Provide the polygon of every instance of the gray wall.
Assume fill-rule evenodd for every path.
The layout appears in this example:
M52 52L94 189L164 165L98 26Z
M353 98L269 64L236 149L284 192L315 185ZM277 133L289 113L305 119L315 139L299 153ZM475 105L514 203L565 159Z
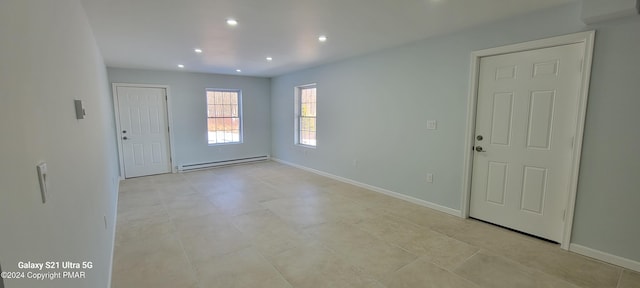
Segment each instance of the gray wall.
M246 77L197 73L140 70L117 68L108 68L109 82L116 83L154 84L170 86L169 97L170 107L173 118L172 125L174 140L173 146L175 153L174 165L202 163L266 155L270 155L270 102L269 98L270 84L268 78ZM207 140L207 116L205 92L207 88L242 89L243 144L236 144L209 146Z
M82 8L77 0L42 1L36 0L2 0L0 4L0 105L0 224L0 261L5 271L20 271L17 266L18 261L93 261L94 268L87 271L87 279L64 279L53 281L4 279L5 285L12 288L63 287L70 288L109 287L117 191L117 158L113 114L105 67ZM42 161L48 162L49 197L46 204L42 204L35 166ZM87 116L84 120L76 120L73 99L84 100ZM103 217L107 218L108 225L105 229Z
M640 129L632 126L640 122L640 97L636 97L640 89L640 59L637 54L640 49L640 22L636 19L606 23L596 27L587 27L580 21L580 4L571 5L477 27L458 33L431 38L412 44L274 78L271 84L272 156L293 163L390 190L457 210L461 209L465 123L470 71L470 52L477 50L593 29L598 30L580 179L572 242L640 262L640 231L634 223L640 216L639 170L640 155L635 148L640 140ZM293 139L294 132L293 97L294 86L316 82L318 89L318 148L308 149L295 146ZM426 120L438 120L438 130L426 130ZM427 172L434 173L434 183L428 185L424 179ZM351 164L354 159L358 161L357 167Z
M585 131L585 135L573 235L573 242L640 262L640 226L637 222L640 217L640 153L638 149L640 141L640 80L640 16L631 19L606 23L597 27L596 43Z

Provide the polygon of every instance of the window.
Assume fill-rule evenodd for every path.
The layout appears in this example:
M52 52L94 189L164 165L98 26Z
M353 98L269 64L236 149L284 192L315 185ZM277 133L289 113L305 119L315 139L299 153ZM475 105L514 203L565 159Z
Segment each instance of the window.
M212 145L230 143L241 143L242 139L241 103L241 90L212 89L207 89L206 94L207 98L208 126L208 144Z
M317 103L316 98L316 87L315 83L310 85L307 85L296 87L296 144L314 147L317 145L316 112Z

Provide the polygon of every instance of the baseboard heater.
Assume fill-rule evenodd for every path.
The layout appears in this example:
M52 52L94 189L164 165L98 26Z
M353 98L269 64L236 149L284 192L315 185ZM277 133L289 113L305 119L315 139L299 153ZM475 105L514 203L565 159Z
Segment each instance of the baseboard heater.
M249 163L254 162L265 161L271 159L268 155L266 156L259 156L255 157L243 158L228 160L219 161L203 163L182 165L178 166L178 172L184 172L203 169L238 164Z

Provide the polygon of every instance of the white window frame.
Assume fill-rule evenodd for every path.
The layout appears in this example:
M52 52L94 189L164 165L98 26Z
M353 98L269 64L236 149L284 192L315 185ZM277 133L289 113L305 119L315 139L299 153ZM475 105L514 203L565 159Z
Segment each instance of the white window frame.
M318 145L318 131L317 127L318 123L317 121L318 117L317 101L318 89L316 83L309 83L311 84L300 85L295 87L294 90L295 99L294 102L294 143L295 145L307 148L316 148ZM301 104L302 90L312 88L316 89L316 117L316 129L315 133L316 139L316 144L314 145L304 144L300 142L300 128L301 108Z
M205 111L207 116L206 119L206 127L207 135L206 139L208 146L232 145L241 144L243 143L244 126L243 122L243 118L242 89L213 88L206 88L205 91ZM207 92L233 92L237 93L238 97L238 107L239 129L239 141L220 143L209 143L209 139L208 132L209 134L208 125L208 120L212 117L209 117L208 112L208 106L209 104L207 96Z

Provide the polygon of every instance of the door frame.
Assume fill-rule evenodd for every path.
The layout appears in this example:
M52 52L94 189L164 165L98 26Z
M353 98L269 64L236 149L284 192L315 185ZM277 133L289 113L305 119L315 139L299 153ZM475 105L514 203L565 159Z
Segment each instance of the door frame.
M122 143L122 130L120 125L117 89L119 87L129 87L152 88L164 89L166 93L166 103L165 112L167 116L167 128L169 132L168 146L170 151L170 157L169 162L171 166L171 173L177 173L177 168L174 164L175 155L174 154L174 148L172 144L174 141L172 125L173 121L170 107L171 107L170 87L167 85L143 84L125 83L112 83L112 89L114 112L115 121L119 161L119 171L121 180L125 180L124 165L124 159Z
M472 182L473 162L473 152L471 148L474 144L478 88L479 86L478 80L480 71L480 59L485 57L546 48L579 43L584 43L584 58L582 62L583 67L580 86L577 119L575 130L574 146L571 163L570 180L564 226L561 248L565 250L569 249L574 213L581 155L588 96L594 47L595 31L588 31L504 46L475 51L471 53L470 89L467 101L467 122L465 136L463 186L461 215L464 219L469 217Z

